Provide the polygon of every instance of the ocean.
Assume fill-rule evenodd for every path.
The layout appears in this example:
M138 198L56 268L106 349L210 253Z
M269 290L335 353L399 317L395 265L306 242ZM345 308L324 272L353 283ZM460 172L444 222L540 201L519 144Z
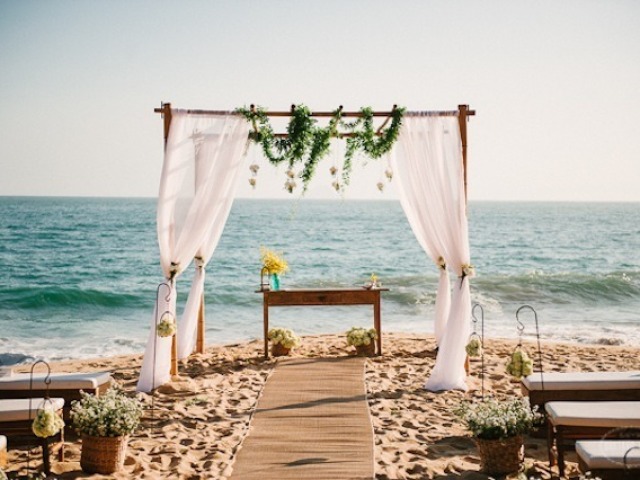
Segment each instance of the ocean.
M0 197L0 363L13 364L40 358L51 360L94 357L143 352L149 330L156 289L161 279L156 238L155 199ZM478 202L469 204L470 245L477 276L471 280L473 302L483 305L486 336L517 338L515 310L526 303L536 308L543 340L640 346L640 205L636 203L500 203ZM437 271L415 240L398 201L247 200L237 199L218 247L207 269L206 296L207 344L226 344L262 337L262 307L259 293L260 245L283 252L291 269L282 279L283 288L361 286L374 271L390 292L383 294L383 331L432 333ZM279 308L271 312L271 325L293 328L297 334L339 333L357 325L372 324L370 307ZM179 309L183 306L192 273L192 266L178 279ZM525 316L525 338L533 338L535 327L532 316Z

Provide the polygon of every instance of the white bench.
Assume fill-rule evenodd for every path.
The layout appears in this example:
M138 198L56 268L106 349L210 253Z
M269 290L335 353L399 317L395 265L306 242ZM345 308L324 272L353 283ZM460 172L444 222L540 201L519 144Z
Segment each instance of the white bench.
M628 478L640 478L640 440L581 440L576 442L576 452L578 456L579 467L583 473L590 472L595 476L608 480Z
M57 397L65 400L64 416L65 421L69 420L69 413L72 401L81 399L80 390L96 395L103 393L109 388L112 378L109 372L87 372L83 373L50 373L51 382L48 389L45 383L46 374L38 373L33 375L33 389L30 391L30 373L20 373L9 376L0 377L0 399L16 399L34 397L44 397L47 392L50 397Z
M57 438L62 445L59 454L60 461L64 460L64 429L54 438L48 438L42 439L34 435L31 429L33 421L38 409L46 405L48 408L52 408L61 415L65 402L63 398L51 398L45 402L45 398L34 398L30 399L6 399L0 400L0 430L7 438L9 442L37 442L42 446L44 467L45 473L49 474L50 470L49 449L49 444Z
M600 438L616 429L624 429L629 428L640 429L640 401L607 401L591 402L581 401L571 402L559 401L546 403L545 407L548 417L548 436L547 440L550 465L554 464L553 447L555 443L560 476L564 476L564 461L565 439L579 439Z

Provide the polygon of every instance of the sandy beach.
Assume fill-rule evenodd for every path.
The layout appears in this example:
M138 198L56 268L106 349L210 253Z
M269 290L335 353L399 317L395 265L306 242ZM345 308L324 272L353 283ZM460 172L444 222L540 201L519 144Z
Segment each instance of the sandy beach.
M138 394L147 407L142 427L130 440L124 470L113 476L88 475L79 470L80 442L73 438L67 439L65 463L54 462L53 471L57 478L224 479L232 472L234 456L250 427L251 416L262 389L277 361L262 358L262 341L207 348L206 354L194 356L180 367L180 378L158 389L154 395ZM452 413L452 406L462 400L480 397L480 360L471 360L470 392L431 393L422 388L435 360L433 337L384 333L384 356L367 359L365 378L375 437L376 479L488 479L479 471L479 462L474 443ZM607 371L640 369L640 349L630 347L545 343L543 349L545 371ZM485 394L503 397L520 394L520 384L505 374L505 364L516 344L515 340L486 340L485 345ZM55 363L53 371L108 370L127 392L134 392L141 360L141 355ZM295 356L343 356L351 353L343 334L303 337L302 346L295 350ZM525 443L526 465L529 473L549 479L545 439L527 438ZM13 449L9 453L9 472L26 471L26 451ZM576 474L575 454L568 454L568 474ZM32 467L41 465L38 452L30 457ZM526 342L525 347L531 355L535 350L534 345Z

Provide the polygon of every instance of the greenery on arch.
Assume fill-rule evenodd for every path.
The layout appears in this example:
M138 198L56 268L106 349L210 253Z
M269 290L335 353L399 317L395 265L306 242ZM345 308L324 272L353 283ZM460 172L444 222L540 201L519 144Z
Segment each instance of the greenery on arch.
M352 122L347 122L342 118L342 108L334 110L327 125L323 127L318 125L309 108L301 104L293 107L290 120L287 126L287 136L276 135L267 115L267 110L262 107L250 108L243 107L235 110L254 126L249 138L261 146L263 153L270 163L277 165L284 163L289 167L287 171L288 178L285 186L291 193L295 186L294 167L298 165L303 166L300 174L305 192L314 175L318 164L329 152L332 138L346 138L346 146L342 170L342 184L348 186L355 156L359 153L371 159L378 159L390 151L397 140L406 108L398 107L393 108L388 128L374 129L373 110L369 107L365 107L360 110L362 115ZM337 191L342 188L338 182L334 182Z

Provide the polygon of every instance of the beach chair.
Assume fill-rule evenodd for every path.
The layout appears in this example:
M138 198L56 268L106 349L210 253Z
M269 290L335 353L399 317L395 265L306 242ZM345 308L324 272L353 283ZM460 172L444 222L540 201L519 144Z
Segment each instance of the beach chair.
M544 411L544 403L551 401L640 401L640 371L631 371L627 372L551 372L542 374L537 372L522 379L521 388L523 394L529 397L531 406L538 405L540 412Z
M553 453L554 445L557 452L557 462L560 476L564 476L564 453L568 446L566 440L578 440L600 438L606 435L613 439L618 431L621 434L629 429L640 429L640 401L556 401L546 403L545 408L548 418L548 428L547 441L550 467L554 464L556 459Z
M49 373L50 384L47 388L45 381L47 374L34 374L32 387L30 391L30 373L20 373L0 378L0 399L17 399L33 397L44 397L48 390L48 396L64 399L65 403L63 411L65 422L69 425L69 415L71 407L71 402L81 399L80 391L96 395L104 393L111 384L112 378L109 372L83 372L79 373Z
M64 461L64 428L55 437L43 438L39 438L33 433L31 428L38 409L42 407L45 402L45 398L33 398L31 399L8 399L0 400L0 431L6 438L9 445L31 444L36 443L42 446L44 470L47 475L50 473L50 463L49 446L54 443L60 443L59 456L59 461ZM46 400L59 415L61 415L65 402L63 398L51 398Z
M640 440L581 440L576 442L576 452L578 456L579 467L582 473L591 472L591 474L604 480L628 480L640 478Z

